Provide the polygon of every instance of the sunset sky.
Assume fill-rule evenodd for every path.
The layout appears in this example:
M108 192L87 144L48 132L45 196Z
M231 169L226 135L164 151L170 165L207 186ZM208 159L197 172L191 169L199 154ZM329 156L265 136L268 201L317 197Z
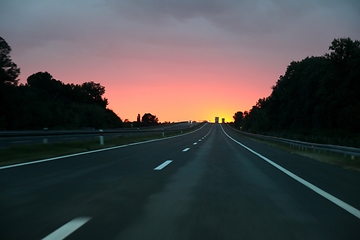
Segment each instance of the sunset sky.
M356 0L176 0L0 0L0 36L4 38L12 48L11 57L21 70L20 83L26 83L27 76L40 71L48 71L54 78L66 83L80 83L92 81L105 86L110 108L122 119L136 120L137 114L151 113L157 116L160 121L205 120L214 121L215 115L230 121L235 112L249 110L259 98L266 97L272 92L271 88L293 60L299 61L308 56L319 56L328 52L328 48L334 38L349 37L360 41L360 1Z

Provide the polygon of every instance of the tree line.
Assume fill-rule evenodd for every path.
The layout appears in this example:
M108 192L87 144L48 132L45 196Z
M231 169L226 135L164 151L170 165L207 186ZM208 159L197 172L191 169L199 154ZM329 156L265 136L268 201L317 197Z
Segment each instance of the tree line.
M160 124L159 120L157 116L150 113L146 113L141 117L139 113L137 116L137 120L132 122L131 122L127 119L125 119L123 123L124 127L130 128L131 127L142 127L155 126L159 124ZM164 124L167 124L167 122L164 122Z
M260 98L252 108L248 111L243 112L239 111L233 115L235 128L257 133L281 132L285 131L304 134L317 133L339 135L360 134L360 42L356 40L354 41L349 38L342 38L333 40L329 48L330 52L320 56L316 56L308 57L300 61L292 61L286 70L285 74L279 77L276 83L272 88L272 93L267 98Z
M10 55L11 49L6 41L0 37L0 129L5 130L32 129L41 129L45 128L58 129L104 128L117 128L122 126L122 120L111 110L107 108L108 100L104 98L105 88L98 83L90 82L86 82L82 84L66 84L61 81L56 79L49 72L40 72L33 74L27 78L27 83L18 85L18 78L20 71L16 64L12 62Z
M28 77L26 84L18 84L18 77L20 73L20 69L12 60L10 54L11 48L4 39L0 36L0 130L13 130L42 129L46 128L51 129L89 129L151 126L159 124L159 119L154 115L150 113L145 113L141 118L139 113L136 121L130 123L127 119L123 122L112 110L107 108L108 100L103 97L105 91L105 87L92 81L81 84L68 84L56 79L49 72L38 72Z

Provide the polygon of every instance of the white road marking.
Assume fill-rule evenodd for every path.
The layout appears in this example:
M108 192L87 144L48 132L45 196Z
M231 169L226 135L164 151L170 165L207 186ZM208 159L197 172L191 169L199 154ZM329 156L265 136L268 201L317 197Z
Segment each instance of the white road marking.
M197 142L194 142L193 145L197 145Z
M256 155L273 166L284 173L305 186L312 190L323 197L335 204L356 217L360 219L360 210L357 209L337 198L314 185L298 176L284 168L267 158L241 143L229 136L224 130L221 125L220 125L222 129L226 136L238 144L252 153Z
M198 141L201 142L203 140L199 139Z
M44 238L42 239L45 240L61 240L65 238L75 231L92 218L86 217L78 217L80 218L76 218L69 222L64 225Z
M188 151L190 148L186 148L181 151L185 152Z
M172 160L168 160L166 161L155 168L153 169L156 170L161 170L172 162Z
M161 141L178 137L180 137L196 132L200 130L208 124L206 124L202 126L202 127L191 132L186 133L179 135L150 140L145 141L141 142L132 143L124 145L117 146L89 151L72 154L56 157L39 160L28 162L21 163L4 166L0 167L0 170L17 167L34 164L51 161L57 160L65 158L73 157L82 155L95 153L110 150L131 146L144 144L159 141Z

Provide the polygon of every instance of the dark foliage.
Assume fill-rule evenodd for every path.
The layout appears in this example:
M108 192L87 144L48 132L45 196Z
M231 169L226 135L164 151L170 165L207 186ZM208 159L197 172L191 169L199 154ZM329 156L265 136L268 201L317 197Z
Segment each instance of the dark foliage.
M45 128L58 129L100 128L116 128L122 125L121 119L111 110L106 108L108 103L107 99L102 97L105 92L105 88L98 83L90 82L86 82L81 85L65 84L59 80L54 79L48 72L39 72L28 77L26 85L18 85L17 77L20 73L20 69L12 61L10 57L11 48L4 39L0 37L0 129L6 130L29 129L41 129Z
M16 86L8 86L6 94L7 101L5 105L6 110L2 117L1 129L40 129L44 128L57 129L105 128L114 128L121 127L122 121L111 109L106 109L107 99L101 98L105 92L105 88L99 84L91 82L87 82L81 85L65 84L59 80L54 79L48 72L39 72L30 76L27 80L27 84Z
M266 98L259 99L255 106L248 112L244 112L241 123L242 129L254 132L284 131L305 133L308 132L330 132L338 134L360 134L360 41L353 41L349 38L343 39L335 39L329 48L330 53L319 57L308 57L300 61L294 61L288 66L284 76L281 76L274 87L271 95ZM236 115L235 123L238 123Z
M238 113L237 111L233 117L234 121L234 126L237 130L238 129L242 126L241 125L243 118L243 113L240 111L238 111Z
M11 48L5 40L1 37L0 38L0 88L3 88L5 84L10 84L16 85L18 81L17 78L20 73L20 70L15 63L13 63L10 56Z
M158 123L158 118L154 115L153 115L150 113L145 113L142 117L142 125L145 126L157 125Z

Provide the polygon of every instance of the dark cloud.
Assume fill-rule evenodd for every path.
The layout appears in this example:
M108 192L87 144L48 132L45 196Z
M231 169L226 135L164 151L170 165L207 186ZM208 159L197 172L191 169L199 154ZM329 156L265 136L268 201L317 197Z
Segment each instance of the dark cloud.
M271 32L278 29L290 28L292 24L310 17L314 21L318 21L316 12L328 11L328 16L317 16L320 17L326 17L337 18L341 16L343 23L356 25L360 20L359 2L352 0L345 1L309 0L300 1L288 0L210 0L202 1L184 0L180 1L168 0L125 0L121 1L113 0L107 0L106 4L119 13L121 17L125 16L134 21L139 21L151 24L155 21L161 26L165 23L171 23L170 18L180 21L185 21L189 19L204 18L220 27L240 31L248 31ZM348 18L352 16L359 17L353 22Z
M77 41L81 38L86 38L91 35L91 31L101 31L100 25L96 23L95 19L98 19L98 15L102 13L102 9L95 8L91 1L68 1L68 5L63 1L55 1L33 0L31 1L8 1L4 8L0 8L0 28L6 30L4 31L13 42L24 50L36 47L41 47L52 41Z
M136 1L128 0L121 1L111 0L106 0L107 4L112 7L113 7L122 14L135 18L139 20L153 20L157 21L161 20L165 20L170 17L175 19L181 21L191 18L216 16L220 15L225 14L232 9L232 6L237 6L236 1L230 0L221 1L215 0L199 1L185 0L181 1L165 0L158 0L160 1L152 0L149 1L145 0L134 0Z
M2 34L6 34L17 44L28 47L40 46L50 41L78 41L78 39L98 39L99 35L116 37L121 41L145 41L164 44L168 39L172 40L177 44L189 44L192 40L201 42L205 39L215 42L224 43L218 39L230 39L235 43L274 41L300 41L315 33L323 41L320 35L334 38L346 35L356 35L356 31L360 25L360 2L355 0L340 1L334 0L306 0L302 1L286 0L205 0L201 1L187 0L103 0L56 1L34 0L32 1L2 1L0 15Z
M219 56L228 56L230 61L236 58L244 57L260 63L273 58L282 59L284 63L311 55L324 54L333 39L343 37L360 38L360 1L354 0L244 0L204 0L200 1L188 0L85 0L70 1L25 0L21 1L0 1L0 27L2 35L10 44L19 58L27 52L39 52L43 55L50 51L56 57L56 50L61 55L79 54L77 58L93 56L108 58L132 59L136 58L149 59L160 54L166 59L186 59L205 56L209 59Z
M274 46L285 47L286 50L300 44L302 49L304 44L310 47L316 44L326 44L334 38L348 36L353 38L358 36L357 29L360 24L359 2L351 0L346 1L308 0L301 1L287 0L216 0L198 1L186 0L180 1L158 0L127 0L121 1L107 0L106 4L119 15L120 20L125 18L134 24L134 30L143 31L135 27L142 25L148 29L152 29L161 42L160 37L171 37L171 30L180 26L189 30L180 32L176 37L185 41L197 39L198 35L190 30L195 27L198 32L207 32L206 27L214 33L210 39L217 39L216 34L223 40L229 39L236 44L250 46L254 44L258 47L266 43ZM142 32L149 35L150 40L152 34L147 30ZM200 21L207 24L199 24ZM222 41L216 41L222 44Z

